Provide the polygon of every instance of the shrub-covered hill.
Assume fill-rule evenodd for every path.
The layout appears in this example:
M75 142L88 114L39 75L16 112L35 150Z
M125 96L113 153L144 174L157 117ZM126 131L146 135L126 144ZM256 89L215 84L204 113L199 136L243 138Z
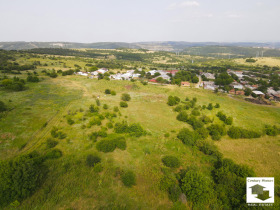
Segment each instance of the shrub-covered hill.
M274 134L272 130L279 127L280 112L278 108L266 107L232 99L224 95L211 93L205 90L171 86L144 85L140 82L100 80L71 75L52 78L37 70L39 82L25 82L26 89L18 92L4 89L0 89L0 97L6 109L1 112L0 127L0 192L10 192L8 200L4 195L1 208L37 209L104 209L121 208L132 209L209 208L244 208L244 185L246 176L274 176L276 181L276 191L279 195L279 182L280 170L278 166L279 136L272 136L267 134ZM243 137L250 133L243 130L259 133L257 138L248 139ZM19 182L20 176L24 177L24 185L6 185ZM25 80L29 75L23 71L18 77ZM237 138L231 138L230 134L238 131ZM167 104L169 98L173 98L171 105ZM120 106L120 102L125 102L127 106ZM229 148L238 148L234 152Z

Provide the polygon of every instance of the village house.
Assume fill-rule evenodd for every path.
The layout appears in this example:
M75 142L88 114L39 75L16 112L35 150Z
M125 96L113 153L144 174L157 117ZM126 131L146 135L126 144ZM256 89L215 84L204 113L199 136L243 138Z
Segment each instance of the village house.
M213 90L213 91L217 88L219 87L216 85L215 85L214 81L204 81L203 84L203 88L209 90Z
M242 90L238 90L234 93L237 95L245 95L245 92Z
M234 90L235 89L239 89L242 90L243 89L243 85L239 84L237 84L233 85Z
M168 73L172 75L172 76L176 76L174 75L180 70L167 70L166 73Z
M265 95L263 92L255 90L256 91L251 91L258 96L262 97L266 96Z
M215 78L214 74L208 73L202 73L202 75L204 75L207 79L214 80Z
M235 89L231 89L229 92L229 94L235 95Z
M83 76L88 76L88 73L82 72L78 72L75 74Z

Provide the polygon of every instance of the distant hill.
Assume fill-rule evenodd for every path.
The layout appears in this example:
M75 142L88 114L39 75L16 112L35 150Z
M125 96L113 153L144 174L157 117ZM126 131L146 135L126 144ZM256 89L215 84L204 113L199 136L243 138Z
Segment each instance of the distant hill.
M109 42L87 43L63 42L0 42L0 49L11 50L23 50L41 48L58 48L69 49L73 48L78 49L84 48L101 49L115 49L122 48L141 49L145 49L157 51L161 51L180 52L185 54L205 56L218 57L239 57L272 56L276 57L280 56L280 42L273 43L271 42L264 43L246 42L200 42L167 41L163 42L137 42L133 43L117 42Z

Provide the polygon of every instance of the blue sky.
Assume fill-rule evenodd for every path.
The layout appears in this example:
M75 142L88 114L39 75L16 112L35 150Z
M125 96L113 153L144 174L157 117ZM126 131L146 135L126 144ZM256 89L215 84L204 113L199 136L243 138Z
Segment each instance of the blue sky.
M269 41L280 41L280 0L274 0L177 0L101 0L4 0L0 0L0 41L53 41L90 42L119 41L128 42L151 41L188 41L192 42L207 41L223 42L256 41L262 42Z

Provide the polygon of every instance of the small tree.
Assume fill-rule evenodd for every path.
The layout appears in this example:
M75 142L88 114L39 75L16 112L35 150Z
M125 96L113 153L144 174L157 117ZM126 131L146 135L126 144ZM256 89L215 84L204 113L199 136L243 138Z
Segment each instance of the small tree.
M105 94L111 94L111 90L110 89L106 89L105 92Z
M131 99L130 95L126 93L124 93L123 95L122 93L121 99L124 101L130 101Z
M127 106L128 108L128 104L124 101L121 101L120 103L120 107L126 108Z
M100 111L98 110L100 109L96 106L92 104L91 106L90 104L89 111L92 113Z
M212 110L213 108L213 107L212 103L209 103L207 107L208 110Z
M9 160L0 161L0 207L5 206L15 201L21 201L26 198L32 195L39 187L44 179L47 172L47 168L43 164L42 158L35 153L31 154L17 157L13 159Z

